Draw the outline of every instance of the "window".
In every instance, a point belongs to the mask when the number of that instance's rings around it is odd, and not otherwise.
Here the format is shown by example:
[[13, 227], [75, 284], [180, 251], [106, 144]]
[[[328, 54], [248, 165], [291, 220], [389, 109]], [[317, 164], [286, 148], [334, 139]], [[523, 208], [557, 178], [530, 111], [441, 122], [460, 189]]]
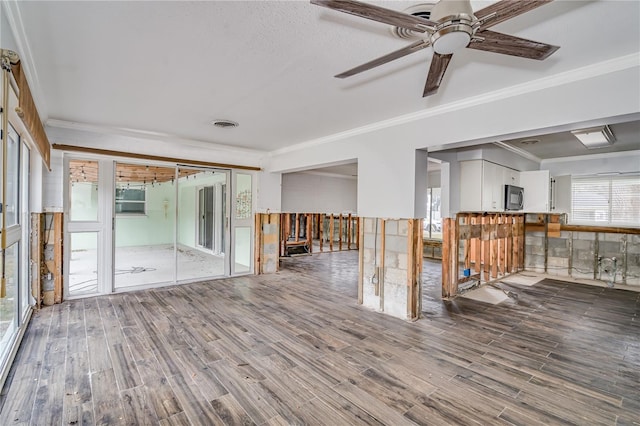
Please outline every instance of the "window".
[[640, 175], [628, 176], [604, 176], [576, 177], [572, 178], [572, 222], [605, 225], [621, 226], [625, 225], [640, 226]]
[[442, 239], [441, 201], [441, 188], [429, 188], [427, 194], [427, 216], [424, 221], [424, 226], [423, 228], [424, 236], [431, 239]]
[[146, 186], [144, 185], [139, 186], [128, 185], [124, 186], [116, 186], [115, 209], [116, 214], [129, 215], [146, 215]]

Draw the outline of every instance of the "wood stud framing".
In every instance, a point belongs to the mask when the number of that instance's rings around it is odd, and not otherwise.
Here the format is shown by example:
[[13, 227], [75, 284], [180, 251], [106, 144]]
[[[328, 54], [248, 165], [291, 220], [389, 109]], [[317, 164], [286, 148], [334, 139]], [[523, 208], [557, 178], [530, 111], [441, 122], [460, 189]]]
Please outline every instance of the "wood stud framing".
[[[286, 256], [289, 248], [294, 247], [304, 247], [307, 253], [312, 253], [314, 249], [314, 242], [318, 244], [319, 252], [351, 250], [359, 248], [360, 222], [358, 217], [353, 215], [312, 213], [281, 213], [280, 224], [280, 256]], [[325, 233], [325, 221], [328, 225]]]
[[[524, 269], [524, 214], [492, 213], [459, 213], [455, 219], [444, 219], [443, 228], [442, 291], [443, 298], [454, 297], [458, 292], [458, 285], [473, 280], [484, 282], [489, 282]], [[459, 261], [463, 262], [465, 273], [463, 277], [459, 277]]]

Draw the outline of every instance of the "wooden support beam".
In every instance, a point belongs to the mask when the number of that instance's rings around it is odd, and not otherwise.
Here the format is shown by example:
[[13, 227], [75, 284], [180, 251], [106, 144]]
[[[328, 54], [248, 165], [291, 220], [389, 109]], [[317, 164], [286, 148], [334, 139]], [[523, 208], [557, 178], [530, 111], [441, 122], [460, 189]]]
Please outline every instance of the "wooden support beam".
[[300, 228], [300, 215], [301, 214], [297, 213], [295, 215], [295, 241], [299, 243], [299, 239], [300, 233], [299, 234]]
[[482, 222], [482, 216], [476, 215], [474, 219], [475, 225], [474, 227], [476, 231], [480, 230], [474, 238], [475, 248], [475, 262], [474, 269], [477, 274], [481, 274], [482, 260], [482, 242], [481, 238]]
[[491, 228], [490, 239], [491, 255], [490, 257], [491, 275], [492, 278], [497, 278], [498, 268], [498, 260], [497, 262], [498, 254], [497, 226], [497, 215], [491, 215], [490, 220]]
[[334, 215], [332, 214], [330, 215], [329, 224], [329, 245], [330, 251], [333, 251], [334, 239]]
[[470, 260], [471, 248], [471, 234], [470, 230], [471, 222], [471, 214], [466, 214], [463, 219], [465, 223], [469, 228], [469, 232], [465, 233], [464, 248], [464, 268], [470, 270], [471, 264]]
[[323, 214], [319, 214], [319, 251], [322, 252], [323, 250], [323, 241], [324, 237], [323, 233], [324, 225], [324, 221], [325, 215]]
[[498, 257], [497, 264], [498, 262], [498, 274], [504, 276], [505, 274], [505, 251], [504, 249], [505, 245], [504, 224], [505, 218], [501, 213], [498, 217], [498, 226], [497, 224], [499, 230], [497, 243]]
[[347, 223], [347, 250], [351, 250], [352, 236], [352, 218], [351, 214], [348, 214]]
[[31, 293], [35, 301], [34, 305], [36, 309], [40, 309], [42, 302], [42, 277], [44, 273], [43, 269], [44, 253], [44, 213], [31, 213], [31, 238], [30, 242], [31, 260]]
[[[384, 285], [385, 265], [384, 267], [385, 259], [385, 255], [386, 245], [385, 241], [386, 229], [386, 219], [377, 219], [376, 217], [376, 221], [380, 220], [380, 249], [378, 254], [379, 258], [374, 261], [378, 266], [379, 270], [378, 277], [378, 283], [376, 284], [374, 289], [375, 295], [379, 296], [379, 308], [381, 312], [384, 312]], [[377, 238], [376, 234], [373, 238]]]
[[342, 251], [343, 247], [343, 238], [344, 234], [343, 219], [343, 215], [341, 214], [339, 214], [339, 250]]
[[313, 251], [313, 238], [312, 231], [313, 219], [313, 215], [311, 214], [306, 214], [306, 237], [308, 248], [310, 255]]
[[418, 286], [419, 280], [417, 276], [417, 263], [422, 263], [417, 260], [422, 258], [421, 253], [418, 257], [416, 251], [418, 247], [417, 238], [420, 219], [409, 219], [407, 225], [407, 290], [407, 318], [411, 320], [417, 319], [419, 315], [418, 309], [418, 296], [419, 290]]
[[55, 264], [54, 277], [54, 303], [62, 303], [63, 299], [63, 213], [53, 213], [53, 226], [55, 238], [54, 243], [54, 260]]
[[482, 250], [483, 272], [483, 277], [485, 282], [490, 281], [490, 258], [491, 254], [490, 247], [490, 231], [489, 227], [490, 223], [489, 217], [483, 215], [482, 222]]
[[356, 249], [359, 250], [361, 246], [360, 242], [360, 238], [361, 230], [360, 226], [361, 220], [360, 222], [360, 217], [356, 217], [356, 240], [357, 244]]
[[[363, 294], [364, 272], [364, 250], [360, 250], [358, 254], [359, 262], [359, 269], [358, 292], [358, 304], [363, 305]], [[363, 221], [359, 221], [359, 236], [358, 243], [360, 247], [364, 247], [363, 241], [364, 235], [363, 229], [360, 228], [364, 226], [365, 220], [361, 220]]]
[[443, 236], [442, 259], [442, 287], [443, 285], [442, 296], [446, 298], [454, 297], [457, 293], [458, 288], [457, 277], [457, 252], [457, 236], [455, 230], [455, 219], [445, 218], [443, 222]]
[[262, 262], [261, 262], [263, 250], [263, 238], [262, 217], [262, 213], [256, 213], [254, 219], [255, 240], [254, 243], [254, 274], [258, 275], [262, 273]]

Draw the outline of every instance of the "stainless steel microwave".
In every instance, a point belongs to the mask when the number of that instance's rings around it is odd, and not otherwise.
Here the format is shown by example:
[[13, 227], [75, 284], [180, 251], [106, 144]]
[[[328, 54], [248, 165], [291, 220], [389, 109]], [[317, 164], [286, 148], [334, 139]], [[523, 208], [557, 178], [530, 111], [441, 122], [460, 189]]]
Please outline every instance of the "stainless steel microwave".
[[523, 210], [524, 193], [524, 189], [521, 187], [510, 185], [505, 185], [505, 191], [504, 189], [505, 197], [505, 202], [504, 206], [505, 210]]

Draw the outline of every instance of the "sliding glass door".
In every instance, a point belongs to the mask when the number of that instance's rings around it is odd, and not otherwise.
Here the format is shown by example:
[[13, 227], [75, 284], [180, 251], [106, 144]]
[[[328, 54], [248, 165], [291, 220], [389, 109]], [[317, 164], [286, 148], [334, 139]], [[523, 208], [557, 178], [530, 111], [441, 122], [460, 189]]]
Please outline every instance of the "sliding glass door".
[[99, 294], [248, 273], [252, 272], [253, 220], [252, 174], [247, 173], [233, 173], [229, 170], [198, 167], [142, 163], [135, 161], [114, 161], [105, 159], [75, 158], [65, 158], [68, 194], [66, 250], [66, 297], [72, 297]]
[[131, 287], [154, 285], [161, 283], [171, 283], [175, 281], [175, 249], [174, 238], [176, 226], [176, 167], [160, 166], [153, 166], [137, 163], [116, 162], [115, 167], [115, 194], [113, 204], [115, 230], [114, 237], [114, 286], [116, 290]]
[[227, 193], [226, 189], [229, 178], [229, 171], [225, 170], [181, 166], [178, 170], [180, 177], [178, 181], [178, 222], [177, 245], [177, 282], [183, 282], [229, 275], [228, 249], [224, 246], [228, 240], [228, 228]]

